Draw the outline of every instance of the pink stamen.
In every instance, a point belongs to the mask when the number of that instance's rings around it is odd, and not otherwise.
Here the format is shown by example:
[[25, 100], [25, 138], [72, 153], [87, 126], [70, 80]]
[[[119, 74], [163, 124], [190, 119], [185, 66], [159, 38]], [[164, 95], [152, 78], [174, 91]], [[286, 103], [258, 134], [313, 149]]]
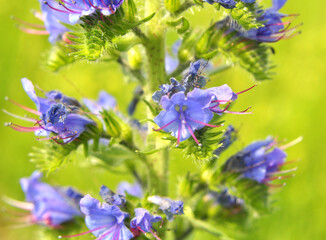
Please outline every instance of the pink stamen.
[[175, 119], [165, 125], [158, 129], [155, 129], [153, 128], [154, 131], [158, 131], [162, 130], [168, 126], [170, 125], [178, 119]]
[[40, 24], [35, 24], [26, 22], [20, 19], [13, 16], [12, 15], [12, 19], [24, 25], [31, 27], [45, 29], [45, 26]]
[[231, 102], [231, 100], [213, 100], [215, 101], [211, 101], [211, 103], [216, 103], [214, 102], [223, 103]]
[[72, 13], [79, 14], [82, 12], [78, 12], [70, 9], [63, 4], [64, 3], [59, 2], [60, 7], [61, 6], [67, 10]]
[[105, 4], [104, 0], [101, 0], [102, 4], [106, 7], [109, 7]]
[[22, 132], [34, 132], [41, 129], [40, 127], [25, 127], [11, 123], [10, 123], [6, 126], [8, 126], [15, 130]]
[[279, 171], [272, 172], [271, 174], [285, 174], [296, 171], [298, 169], [296, 166], [295, 168], [287, 170]]
[[206, 126], [213, 127], [219, 127], [224, 126], [224, 124], [218, 125], [213, 125], [199, 121], [188, 117], [187, 119], [191, 120], [192, 121]]
[[22, 105], [12, 100], [7, 97], [4, 99], [7, 100], [19, 107], [27, 111], [36, 115], [40, 116], [41, 114], [40, 112], [35, 110]]
[[181, 129], [182, 125], [180, 120], [178, 131], [177, 142], [176, 146], [178, 147], [180, 142]]
[[268, 178], [263, 180], [263, 182], [267, 182], [275, 180], [280, 180], [290, 178], [295, 176], [293, 173], [292, 175], [284, 176], [276, 176]]
[[224, 111], [225, 113], [238, 114], [252, 114], [252, 112], [246, 112], [250, 109], [252, 108], [250, 107], [248, 107], [248, 108], [244, 110], [239, 112], [229, 111]]
[[73, 235], [59, 236], [57, 237], [60, 238], [65, 238], [76, 237], [81, 236], [86, 234], [91, 233], [98, 230], [112, 226], [112, 224], [107, 224], [109, 225], [105, 225], [91, 230], [81, 233]]
[[278, 166], [282, 166], [294, 163], [298, 162], [300, 160], [291, 160], [293, 161], [288, 161], [278, 165]]
[[[52, 9], [59, 12], [66, 13], [70, 14], [70, 12], [68, 11], [61, 10], [53, 7], [46, 1], [43, 2], [43, 3], [50, 7]], [[61, 4], [60, 4], [61, 6], [63, 5]]]
[[256, 84], [252, 86], [251, 87], [240, 92], [236, 93], [238, 95], [248, 91], [257, 86], [257, 84]]
[[150, 231], [154, 237], [158, 240], [162, 240], [153, 232], [150, 228]]
[[218, 113], [222, 113], [226, 111], [229, 107], [231, 103], [227, 103], [229, 104], [222, 110], [218, 109], [213, 109], [213, 107], [208, 107], [213, 111], [214, 111]]
[[198, 145], [201, 145], [198, 141], [191, 128], [189, 125], [189, 124], [186, 123], [186, 125], [190, 132], [193, 138]]
[[21, 26], [17, 27], [24, 32], [29, 34], [36, 35], [47, 35], [50, 33], [46, 30], [37, 30], [33, 29], [25, 28]]

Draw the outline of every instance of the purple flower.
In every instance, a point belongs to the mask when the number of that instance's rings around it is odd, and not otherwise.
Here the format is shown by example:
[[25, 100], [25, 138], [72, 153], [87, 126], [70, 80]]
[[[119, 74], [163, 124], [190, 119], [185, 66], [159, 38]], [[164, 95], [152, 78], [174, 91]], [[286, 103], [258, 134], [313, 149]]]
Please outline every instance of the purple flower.
[[139, 182], [134, 182], [134, 184], [131, 184], [125, 181], [122, 181], [118, 186], [118, 190], [117, 192], [122, 195], [128, 194], [135, 197], [142, 198], [143, 196], [143, 192], [141, 184], [137, 183]]
[[83, 99], [83, 102], [90, 111], [95, 114], [100, 114], [101, 111], [106, 110], [113, 109], [115, 108], [117, 104], [115, 98], [106, 92], [102, 90], [101, 92], [100, 90], [99, 96], [97, 101], [90, 100], [86, 98]]
[[163, 212], [166, 216], [169, 221], [172, 221], [174, 217], [174, 215], [180, 215], [184, 214], [183, 211], [183, 202], [181, 201], [175, 201], [171, 199], [165, 197], [155, 196], [157, 195], [148, 197], [148, 201], [153, 203], [159, 206], [159, 207]]
[[103, 200], [107, 203], [111, 205], [117, 205], [117, 206], [125, 204], [126, 202], [125, 196], [121, 194], [115, 194], [114, 192], [104, 185], [102, 185], [99, 193]]
[[21, 202], [7, 198], [7, 202], [12, 205], [32, 212], [28, 219], [31, 223], [35, 223], [45, 225], [52, 227], [57, 227], [63, 223], [74, 219], [75, 216], [81, 216], [78, 205], [82, 195], [70, 188], [54, 187], [45, 183], [39, 181], [42, 175], [38, 172], [34, 172], [29, 178], [23, 178], [20, 180], [21, 186], [25, 194], [27, 202]]
[[161, 104], [164, 110], [159, 113], [159, 115], [154, 118], [154, 121], [160, 128], [155, 131], [162, 130], [166, 132], [171, 132], [171, 135], [177, 138], [177, 145], [179, 145], [179, 142], [188, 139], [191, 135], [198, 145], [199, 143], [194, 133], [195, 130], [199, 130], [205, 126], [218, 127], [218, 126], [208, 124], [213, 117], [213, 112], [209, 108], [211, 102], [212, 96], [209, 91], [196, 88], [194, 90], [188, 93], [187, 98], [183, 92], [179, 92], [175, 94], [170, 98], [163, 96], [161, 100]]
[[34, 110], [17, 103], [11, 100], [10, 101], [27, 111], [31, 113], [39, 116], [41, 120], [20, 117], [16, 115], [10, 114], [16, 117], [33, 123], [38, 126], [29, 127], [25, 127], [14, 124], [9, 124], [10, 127], [21, 132], [35, 132], [36, 135], [41, 136], [49, 136], [52, 132], [56, 135], [48, 138], [43, 138], [44, 140], [51, 139], [57, 142], [57, 140], [63, 140], [63, 143], [68, 143], [79, 137], [86, 129], [87, 125], [94, 125], [95, 123], [90, 119], [82, 115], [78, 114], [80, 105], [78, 101], [72, 98], [64, 96], [63, 94], [57, 91], [51, 91], [46, 94], [46, 98], [38, 97], [35, 92], [33, 84], [28, 79], [24, 78], [22, 80], [22, 84], [25, 91], [31, 99], [36, 105], [37, 110]]
[[132, 233], [133, 231], [134, 236], [138, 236], [139, 235], [139, 231], [145, 234], [151, 232], [156, 239], [159, 239], [152, 229], [156, 230], [152, 227], [152, 224], [157, 222], [162, 221], [162, 217], [158, 215], [151, 215], [149, 211], [145, 209], [141, 208], [137, 208], [133, 211], [135, 211], [135, 217], [132, 219], [130, 225]]
[[165, 69], [168, 74], [170, 74], [175, 70], [176, 70], [179, 64], [178, 53], [179, 50], [181, 46], [182, 42], [181, 40], [177, 40], [172, 46], [172, 55], [171, 55], [167, 52], [165, 55]]
[[[285, 164], [286, 154], [281, 148], [275, 146], [276, 144], [274, 139], [269, 138], [266, 140], [254, 142], [235, 155], [228, 159], [225, 165], [224, 170], [235, 172], [240, 172], [243, 177], [251, 179], [269, 186], [274, 186], [268, 182], [275, 180], [284, 179], [291, 176], [279, 176], [279, 174], [291, 172], [297, 169], [288, 170], [281, 172], [280, 168]], [[278, 174], [277, 176], [274, 175]]]
[[[101, 204], [98, 200], [93, 198], [89, 195], [87, 195], [80, 200], [80, 206], [82, 213], [86, 216], [85, 219], [86, 225], [91, 230], [82, 234], [84, 234], [91, 232], [96, 236], [98, 240], [128, 240], [134, 237], [133, 235], [127, 227], [125, 226], [124, 221], [128, 214], [121, 211], [119, 207], [115, 205], [109, 205], [106, 203]], [[76, 236], [82, 235], [80, 233]]]

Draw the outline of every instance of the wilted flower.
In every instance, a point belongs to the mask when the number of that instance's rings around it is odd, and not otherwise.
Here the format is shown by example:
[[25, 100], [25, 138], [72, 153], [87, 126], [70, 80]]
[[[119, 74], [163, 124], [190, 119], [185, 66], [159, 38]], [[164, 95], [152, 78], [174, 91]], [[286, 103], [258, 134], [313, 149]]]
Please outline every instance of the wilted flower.
[[120, 194], [116, 194], [111, 190], [107, 187], [103, 185], [102, 185], [99, 193], [103, 200], [107, 203], [111, 205], [117, 205], [117, 206], [125, 204], [126, 202], [125, 196]]
[[135, 183], [131, 184], [125, 181], [121, 181], [118, 186], [118, 190], [117, 192], [122, 195], [128, 194], [135, 197], [142, 198], [143, 196], [143, 190], [141, 184], [137, 183], [139, 182], [133, 182]]
[[213, 200], [214, 203], [220, 205], [225, 208], [234, 208], [240, 206], [241, 206], [245, 203], [244, 202], [243, 200], [229, 194], [228, 189], [226, 188], [219, 192], [214, 191], [210, 191], [206, 196], [205, 198], [208, 200]]
[[140, 231], [141, 232], [145, 234], [151, 232], [153, 235], [156, 239], [159, 239], [158, 236], [154, 233], [152, 229], [156, 230], [152, 227], [152, 224], [157, 222], [162, 221], [162, 217], [158, 215], [151, 215], [149, 211], [145, 209], [141, 208], [137, 208], [133, 211], [135, 211], [135, 217], [132, 219], [130, 225], [132, 233], [133, 231], [134, 236], [138, 236]]
[[184, 214], [183, 211], [183, 202], [181, 201], [175, 201], [171, 199], [165, 197], [155, 196], [157, 195], [148, 197], [148, 201], [153, 203], [159, 206], [159, 207], [163, 212], [166, 216], [169, 221], [172, 221], [175, 214], [176, 215], [180, 215]]
[[25, 132], [35, 132], [36, 135], [41, 136], [49, 136], [51, 132], [57, 135], [47, 138], [43, 138], [43, 140], [50, 139], [56, 141], [60, 139], [65, 143], [68, 143], [79, 137], [86, 129], [87, 125], [91, 124], [95, 124], [92, 120], [80, 114], [78, 114], [80, 105], [77, 100], [65, 96], [57, 91], [51, 91], [46, 94], [46, 98], [38, 97], [35, 92], [33, 84], [28, 79], [24, 78], [22, 80], [22, 84], [25, 91], [31, 99], [36, 105], [37, 110], [34, 110], [17, 103], [11, 100], [10, 101], [25, 110], [31, 113], [39, 116], [41, 120], [20, 117], [10, 113], [10, 115], [32, 122], [38, 126], [29, 127], [25, 127], [10, 123], [7, 125], [18, 131]]
[[39, 181], [42, 175], [38, 172], [34, 172], [29, 178], [22, 178], [20, 181], [21, 185], [26, 197], [26, 202], [21, 202], [7, 198], [5, 200], [10, 204], [14, 206], [31, 212], [31, 214], [25, 218], [26, 222], [46, 225], [52, 227], [57, 227], [63, 223], [74, 219], [75, 216], [81, 216], [81, 212], [79, 210], [79, 202], [82, 197], [83, 196], [71, 188], [55, 187]]

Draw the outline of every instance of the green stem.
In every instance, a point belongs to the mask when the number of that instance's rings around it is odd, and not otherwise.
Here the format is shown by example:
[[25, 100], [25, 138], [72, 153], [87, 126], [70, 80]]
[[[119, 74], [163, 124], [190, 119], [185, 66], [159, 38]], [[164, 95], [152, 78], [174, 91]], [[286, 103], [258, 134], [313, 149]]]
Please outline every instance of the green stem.
[[163, 189], [162, 191], [163, 195], [168, 196], [169, 190], [169, 153], [170, 155], [169, 147], [168, 147], [163, 150], [163, 180], [162, 185], [163, 183]]

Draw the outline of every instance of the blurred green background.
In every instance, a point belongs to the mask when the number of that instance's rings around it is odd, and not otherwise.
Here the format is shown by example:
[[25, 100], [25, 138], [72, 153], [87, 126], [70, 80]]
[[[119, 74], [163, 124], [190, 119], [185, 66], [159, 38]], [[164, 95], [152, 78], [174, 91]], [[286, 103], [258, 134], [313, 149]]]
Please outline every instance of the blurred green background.
[[[326, 79], [326, 25], [325, 16], [326, 2], [321, 0], [309, 2], [302, 0], [290, 0], [281, 12], [288, 13], [300, 13], [301, 15], [295, 22], [303, 22], [302, 34], [294, 38], [274, 44], [276, 55], [272, 58], [277, 65], [275, 78], [271, 81], [265, 81], [256, 88], [240, 97], [236, 108], [241, 109], [251, 105], [255, 114], [247, 116], [228, 116], [227, 121], [240, 129], [238, 142], [233, 146], [231, 151], [237, 151], [254, 140], [263, 139], [268, 135], [276, 136], [280, 140], [292, 140], [302, 135], [305, 140], [287, 151], [289, 160], [300, 159], [295, 177], [287, 181], [287, 186], [280, 189], [272, 198], [276, 199], [274, 213], [256, 221], [247, 239], [326, 239], [326, 183], [325, 179], [326, 159], [324, 148], [325, 143], [326, 117], [323, 107], [326, 85], [322, 79]], [[67, 68], [57, 74], [42, 69], [42, 55], [50, 46], [46, 36], [27, 35], [16, 28], [14, 21], [10, 19], [11, 14], [28, 22], [36, 22], [30, 10], [39, 8], [37, 1], [7, 1], [0, 9], [1, 48], [0, 67], [1, 78], [0, 99], [0, 107], [16, 113], [23, 113], [20, 109], [4, 100], [5, 95], [32, 108], [32, 103], [22, 89], [20, 79], [26, 77], [45, 90], [59, 89], [67, 95], [78, 98], [82, 97], [65, 78], [73, 82], [85, 97], [96, 98], [99, 89], [105, 89], [118, 99], [120, 110], [124, 112], [132, 96], [125, 93], [133, 90], [136, 84], [127, 84], [117, 64], [97, 63], [78, 63]], [[2, 125], [0, 129], [1, 142], [0, 181], [0, 193], [20, 200], [24, 198], [19, 183], [20, 177], [29, 176], [36, 167], [28, 161], [28, 155], [36, 141], [33, 134], [16, 132]], [[118, 176], [104, 170], [83, 168], [77, 163], [71, 163], [60, 171], [51, 175], [46, 181], [55, 184], [72, 185], [85, 192], [96, 194], [102, 183], [114, 188], [117, 182], [123, 178], [131, 180], [130, 176]], [[213, 79], [212, 84], [228, 84], [237, 91], [251, 86], [254, 82], [250, 76], [239, 68], [235, 68], [219, 75]], [[38, 228], [34, 227], [16, 229], [8, 229], [8, 213], [1, 208], [0, 239], [36, 239], [32, 233]], [[171, 164], [173, 179], [181, 172], [193, 169], [197, 164], [188, 159], [175, 158]], [[199, 13], [196, 9], [193, 21], [199, 26], [210, 19], [210, 15]], [[0, 112], [2, 123], [11, 121], [12, 118]], [[211, 239], [208, 235], [197, 233], [194, 239]], [[90, 235], [84, 239], [93, 239]], [[171, 184], [171, 190], [175, 185]], [[188, 168], [184, 169], [185, 164]]]

